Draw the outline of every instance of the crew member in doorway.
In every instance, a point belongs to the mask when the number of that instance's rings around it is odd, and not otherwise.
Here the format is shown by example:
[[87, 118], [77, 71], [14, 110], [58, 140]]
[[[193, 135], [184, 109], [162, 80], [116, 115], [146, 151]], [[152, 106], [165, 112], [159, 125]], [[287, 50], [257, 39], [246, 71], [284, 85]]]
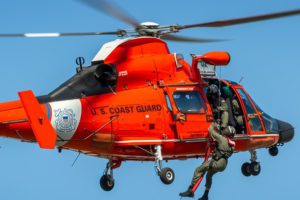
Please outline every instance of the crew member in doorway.
[[214, 84], [210, 84], [207, 88], [206, 94], [207, 96], [207, 98], [211, 106], [212, 110], [218, 109], [217, 108], [217, 107], [219, 104], [219, 90], [218, 86]]
[[207, 89], [207, 92], [206, 92], [208, 100], [211, 106], [213, 113], [214, 118], [221, 127], [221, 130], [225, 129], [228, 125], [229, 121], [228, 107], [225, 100], [221, 95], [219, 91], [219, 87], [215, 84], [210, 84]]
[[223, 93], [225, 97], [231, 104], [232, 113], [235, 121], [235, 127], [238, 132], [242, 132], [244, 128], [244, 126], [243, 117], [241, 109], [237, 100], [237, 97], [234, 95], [232, 93], [229, 87], [227, 86], [226, 86], [222, 88]]
[[235, 145], [235, 142], [230, 139], [234, 137], [235, 133], [234, 127], [230, 126], [223, 130], [221, 135], [220, 129], [218, 124], [214, 123], [209, 127], [209, 132], [210, 136], [215, 142], [215, 146], [212, 154], [212, 158], [204, 163], [195, 170], [191, 183], [191, 184], [186, 191], [179, 194], [182, 197], [189, 197], [194, 198], [194, 193], [192, 189], [199, 179], [207, 172], [206, 179], [205, 191], [203, 195], [199, 200], [208, 200], [208, 195], [211, 188], [212, 182], [212, 178], [215, 173], [224, 171], [227, 165], [228, 159], [233, 153]]
[[239, 127], [242, 128], [244, 127], [243, 117], [240, 107], [236, 98], [234, 98], [232, 99], [233, 113], [234, 115], [236, 120]]
[[228, 125], [229, 121], [229, 118], [228, 107], [226, 103], [225, 99], [222, 98], [221, 100], [221, 104], [222, 105], [218, 106], [217, 110], [218, 114], [220, 117], [220, 119], [218, 119], [218, 123], [220, 124], [221, 131], [225, 130]]

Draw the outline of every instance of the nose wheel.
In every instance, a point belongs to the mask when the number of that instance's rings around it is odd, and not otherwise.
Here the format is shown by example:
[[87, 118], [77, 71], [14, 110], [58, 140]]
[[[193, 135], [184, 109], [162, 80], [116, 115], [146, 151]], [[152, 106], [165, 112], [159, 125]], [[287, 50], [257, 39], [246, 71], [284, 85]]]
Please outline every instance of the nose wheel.
[[248, 177], [252, 175], [255, 176], [259, 175], [261, 171], [261, 166], [259, 162], [257, 162], [257, 158], [256, 151], [250, 151], [251, 157], [250, 161], [252, 162], [248, 163], [250, 162], [246, 162], [242, 165], [241, 170], [243, 175]]
[[277, 156], [279, 152], [279, 150], [277, 146], [273, 146], [269, 148], [269, 154], [272, 156]]

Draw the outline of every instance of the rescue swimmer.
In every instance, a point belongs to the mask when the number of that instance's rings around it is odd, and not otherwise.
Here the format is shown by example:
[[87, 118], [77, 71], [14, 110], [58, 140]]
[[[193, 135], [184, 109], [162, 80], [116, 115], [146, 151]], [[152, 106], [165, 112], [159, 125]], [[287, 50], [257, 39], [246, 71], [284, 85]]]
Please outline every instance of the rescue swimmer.
[[235, 142], [231, 140], [236, 133], [235, 128], [231, 126], [227, 126], [222, 132], [218, 123], [213, 123], [209, 128], [209, 132], [210, 136], [215, 143], [211, 159], [205, 162], [194, 171], [194, 174], [190, 185], [186, 191], [179, 194], [182, 197], [189, 197], [194, 198], [194, 193], [192, 189], [199, 179], [206, 173], [206, 183], [205, 187], [206, 187], [205, 191], [203, 195], [199, 200], [208, 200], [208, 196], [212, 183], [212, 176], [218, 172], [221, 172], [225, 170], [228, 162], [228, 158], [234, 153]]

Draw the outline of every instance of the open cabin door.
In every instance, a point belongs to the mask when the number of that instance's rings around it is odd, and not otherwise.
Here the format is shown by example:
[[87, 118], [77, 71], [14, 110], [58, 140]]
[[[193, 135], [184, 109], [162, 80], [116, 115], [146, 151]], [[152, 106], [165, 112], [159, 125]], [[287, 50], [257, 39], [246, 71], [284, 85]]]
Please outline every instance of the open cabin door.
[[173, 112], [177, 135], [177, 138], [183, 140], [190, 140], [202, 138], [207, 136], [207, 134], [209, 123], [207, 123], [207, 117], [206, 113], [207, 111], [207, 107], [202, 95], [195, 85], [194, 86], [171, 87], [168, 90], [166, 98], [169, 98], [170, 106], [172, 105]]

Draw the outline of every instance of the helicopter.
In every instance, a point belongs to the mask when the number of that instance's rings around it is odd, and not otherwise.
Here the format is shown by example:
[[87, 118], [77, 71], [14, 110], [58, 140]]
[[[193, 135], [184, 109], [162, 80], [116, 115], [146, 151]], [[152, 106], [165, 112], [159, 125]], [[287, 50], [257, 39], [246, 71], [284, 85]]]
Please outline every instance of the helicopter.
[[[139, 23], [135, 20], [125, 15], [119, 10], [115, 12], [115, 7], [103, 1], [99, 5], [92, 1], [82, 1], [112, 15], [133, 26], [133, 30], [122, 30], [90, 33], [2, 34], [1, 37], [46, 37], [92, 35], [114, 35], [125, 37], [105, 44], [92, 61], [91, 66], [83, 67], [83, 61], [79, 58], [77, 73], [71, 78], [48, 95], [36, 97], [29, 91], [19, 93], [21, 100], [0, 104], [2, 135], [8, 137], [30, 142], [37, 142], [41, 148], [53, 148], [74, 150], [89, 155], [109, 159], [105, 173], [100, 182], [102, 188], [108, 191], [114, 187], [113, 170], [121, 165], [121, 162], [128, 160], [147, 161], [155, 161], [157, 172], [163, 182], [169, 184], [173, 182], [175, 175], [171, 169], [162, 167], [162, 160], [182, 159], [199, 157], [203, 156], [208, 139], [207, 128], [214, 121], [211, 106], [206, 97], [205, 87], [213, 82], [219, 85], [229, 86], [236, 95], [243, 112], [243, 119], [245, 126], [236, 137], [237, 145], [236, 152], [251, 150], [252, 163], [246, 163], [243, 168], [244, 175], [259, 175], [260, 164], [256, 161], [254, 148], [270, 148], [271, 154], [275, 155], [278, 150], [276, 146], [290, 141], [294, 135], [293, 128], [290, 124], [270, 117], [257, 106], [240, 84], [215, 77], [215, 66], [229, 64], [230, 56], [224, 52], [214, 52], [205, 54], [201, 56], [193, 56], [193, 60], [190, 66], [180, 54], [171, 54], [164, 40], [172, 40], [190, 42], [211, 42], [219, 40], [180, 37], [172, 34], [185, 29], [201, 27], [220, 27], [299, 14], [299, 10], [290, 11], [259, 16], [230, 20], [197, 24], [164, 26], [151, 22]], [[179, 100], [182, 95], [186, 97], [185, 102], [181, 105]], [[187, 107], [192, 103], [197, 103], [197, 107]], [[197, 98], [197, 102], [189, 102], [192, 98]], [[254, 124], [260, 128], [253, 127]]]

